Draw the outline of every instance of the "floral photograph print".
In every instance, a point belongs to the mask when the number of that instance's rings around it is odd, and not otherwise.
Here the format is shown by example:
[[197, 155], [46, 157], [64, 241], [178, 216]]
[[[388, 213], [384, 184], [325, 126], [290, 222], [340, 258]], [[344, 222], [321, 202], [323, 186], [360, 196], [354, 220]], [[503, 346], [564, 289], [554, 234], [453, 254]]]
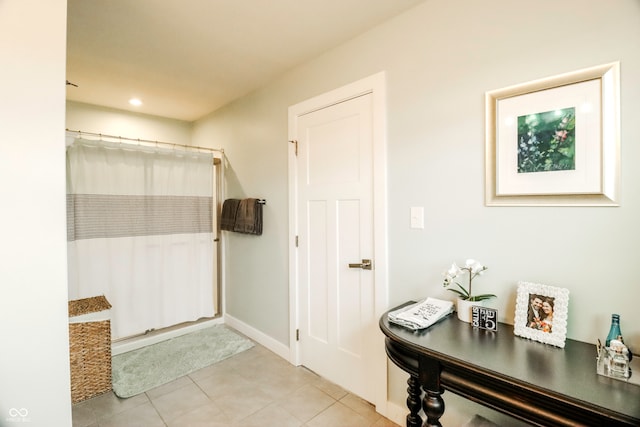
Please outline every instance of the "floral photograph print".
[[486, 132], [485, 143], [485, 202], [487, 206], [618, 206], [620, 174], [619, 63], [615, 62], [494, 90], [485, 93]]
[[575, 107], [518, 116], [518, 132], [517, 145], [518, 160], [517, 169], [518, 173], [525, 173], [566, 170], [575, 170]]
[[519, 282], [517, 291], [516, 312], [514, 330], [515, 335], [563, 348], [565, 344], [568, 312], [568, 305], [569, 293], [568, 289], [560, 288], [541, 284], [526, 282]]

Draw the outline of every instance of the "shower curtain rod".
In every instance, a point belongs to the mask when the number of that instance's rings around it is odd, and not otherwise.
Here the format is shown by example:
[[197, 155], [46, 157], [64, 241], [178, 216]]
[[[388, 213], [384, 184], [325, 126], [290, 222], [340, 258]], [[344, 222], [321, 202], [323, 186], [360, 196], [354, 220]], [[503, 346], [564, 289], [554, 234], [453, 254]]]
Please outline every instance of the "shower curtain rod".
[[124, 137], [105, 134], [100, 133], [88, 132], [77, 130], [65, 129], [69, 133], [73, 133], [77, 134], [81, 139], [82, 135], [96, 136], [102, 138], [115, 139], [121, 141], [128, 141], [140, 143], [149, 143], [157, 145], [160, 144], [170, 146], [174, 148], [179, 147], [185, 150], [196, 150], [212, 152], [217, 152], [224, 153], [224, 149], [218, 149], [205, 147], [195, 146], [173, 143], [158, 141]]

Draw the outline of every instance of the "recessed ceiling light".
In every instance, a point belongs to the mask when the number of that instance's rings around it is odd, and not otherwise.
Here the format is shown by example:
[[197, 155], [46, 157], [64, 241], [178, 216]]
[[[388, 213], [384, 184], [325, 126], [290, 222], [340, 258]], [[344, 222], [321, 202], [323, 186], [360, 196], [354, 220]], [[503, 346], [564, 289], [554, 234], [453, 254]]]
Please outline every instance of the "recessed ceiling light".
[[129, 103], [134, 106], [138, 106], [142, 105], [142, 101], [141, 100], [136, 98], [133, 98], [129, 100]]

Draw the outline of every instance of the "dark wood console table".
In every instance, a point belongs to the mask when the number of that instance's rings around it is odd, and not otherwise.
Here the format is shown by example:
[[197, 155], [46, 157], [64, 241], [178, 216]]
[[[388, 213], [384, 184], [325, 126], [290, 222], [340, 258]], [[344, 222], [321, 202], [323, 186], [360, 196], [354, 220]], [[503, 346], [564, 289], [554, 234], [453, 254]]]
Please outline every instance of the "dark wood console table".
[[[428, 418], [423, 426], [440, 426], [439, 418], [443, 415], [445, 407], [442, 394], [446, 390], [534, 425], [547, 426], [640, 426], [640, 386], [596, 374], [596, 346], [568, 339], [564, 349], [528, 340], [514, 335], [512, 326], [500, 323], [497, 333], [475, 328], [459, 320], [453, 315], [426, 329], [416, 332], [388, 322], [386, 312], [378, 322], [382, 331], [386, 336], [385, 343], [388, 358], [409, 374], [407, 427], [419, 427], [423, 423], [419, 414], [421, 407]], [[425, 394], [421, 400], [422, 390]]]

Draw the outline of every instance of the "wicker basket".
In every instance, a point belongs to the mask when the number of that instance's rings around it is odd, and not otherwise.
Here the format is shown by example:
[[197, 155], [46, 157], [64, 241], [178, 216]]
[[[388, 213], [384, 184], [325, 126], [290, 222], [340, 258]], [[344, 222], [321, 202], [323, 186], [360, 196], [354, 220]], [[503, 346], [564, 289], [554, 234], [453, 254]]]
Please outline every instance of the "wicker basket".
[[[97, 296], [68, 302], [70, 321], [69, 326], [71, 382], [71, 391], [72, 403], [76, 403], [112, 390], [111, 373], [111, 343], [110, 320], [102, 320], [74, 321], [73, 317], [110, 310], [111, 306], [104, 296]], [[106, 316], [96, 316], [102, 319]]]

